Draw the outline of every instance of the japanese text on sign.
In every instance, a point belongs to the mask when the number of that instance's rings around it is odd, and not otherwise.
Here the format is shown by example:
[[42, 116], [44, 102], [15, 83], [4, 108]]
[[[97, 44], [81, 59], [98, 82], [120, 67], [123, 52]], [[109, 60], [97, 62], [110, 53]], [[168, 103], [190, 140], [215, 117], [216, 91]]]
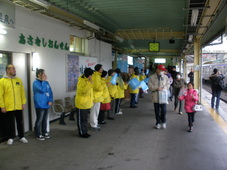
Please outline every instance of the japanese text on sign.
[[69, 49], [69, 47], [68, 43], [61, 42], [50, 40], [52, 39], [45, 40], [45, 38], [41, 38], [37, 36], [38, 37], [34, 37], [30, 35], [27, 37], [21, 33], [19, 37], [19, 43], [25, 45], [25, 44], [29, 44], [29, 45], [33, 46], [34, 44], [39, 47], [44, 47], [44, 48], [46, 47], [54, 49], [59, 49], [68, 51]]

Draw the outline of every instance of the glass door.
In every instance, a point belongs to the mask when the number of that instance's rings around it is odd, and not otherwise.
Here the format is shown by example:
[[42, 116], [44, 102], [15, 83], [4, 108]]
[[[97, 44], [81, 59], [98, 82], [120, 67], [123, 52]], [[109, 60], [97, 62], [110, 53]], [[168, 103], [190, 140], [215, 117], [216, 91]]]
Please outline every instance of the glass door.
[[[5, 52], [1, 52], [0, 50], [0, 80], [5, 73], [5, 69], [8, 63], [9, 64], [10, 64], [12, 60], [12, 53]], [[5, 123], [4, 119], [4, 115], [5, 114], [1, 113], [1, 109], [0, 111], [0, 142], [4, 141], [7, 137], [7, 133], [6, 135], [5, 133], [4, 126], [5, 128], [4, 121]]]

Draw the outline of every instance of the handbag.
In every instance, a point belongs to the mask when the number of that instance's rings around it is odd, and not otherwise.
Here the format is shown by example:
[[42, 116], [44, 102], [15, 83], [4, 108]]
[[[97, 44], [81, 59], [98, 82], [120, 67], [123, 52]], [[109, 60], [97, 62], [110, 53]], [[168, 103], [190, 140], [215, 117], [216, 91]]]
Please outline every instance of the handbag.
[[159, 104], [168, 104], [168, 91], [166, 90], [161, 90], [163, 91], [158, 91], [159, 99]]
[[203, 106], [200, 104], [196, 104], [193, 108], [194, 111], [203, 111]]

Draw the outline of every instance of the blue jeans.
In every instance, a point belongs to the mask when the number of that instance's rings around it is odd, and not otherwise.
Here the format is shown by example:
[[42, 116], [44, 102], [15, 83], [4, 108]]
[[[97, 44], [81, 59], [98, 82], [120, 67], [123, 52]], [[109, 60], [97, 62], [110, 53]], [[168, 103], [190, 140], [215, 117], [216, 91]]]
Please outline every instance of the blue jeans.
[[131, 93], [131, 96], [130, 107], [134, 107], [136, 102], [136, 95], [138, 94], [134, 93]]
[[47, 132], [47, 123], [48, 113], [48, 109], [44, 109], [36, 108], [36, 116], [37, 116], [35, 124], [35, 130], [36, 136], [45, 135]]
[[[156, 120], [156, 125], [162, 123], [166, 123], [166, 104], [164, 104], [154, 103], [155, 114]], [[161, 113], [160, 115], [160, 111], [161, 109]]]
[[211, 103], [211, 107], [214, 108], [215, 98], [216, 96], [216, 109], [220, 108], [219, 107], [220, 102], [221, 90], [217, 89], [212, 89], [212, 94]]

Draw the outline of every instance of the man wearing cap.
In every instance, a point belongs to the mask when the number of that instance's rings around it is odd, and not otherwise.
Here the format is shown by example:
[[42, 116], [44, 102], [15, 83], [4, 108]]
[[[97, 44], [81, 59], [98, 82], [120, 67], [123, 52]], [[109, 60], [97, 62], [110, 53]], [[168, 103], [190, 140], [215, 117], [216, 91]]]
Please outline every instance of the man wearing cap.
[[[166, 129], [166, 105], [168, 101], [164, 103], [161, 103], [160, 100], [160, 96], [161, 92], [167, 91], [169, 89], [170, 85], [168, 78], [164, 73], [165, 69], [166, 70], [164, 65], [158, 65], [157, 68], [156, 73], [150, 76], [149, 83], [148, 83], [150, 90], [151, 88], [152, 96], [152, 102], [154, 103], [155, 115], [156, 119], [156, 123], [155, 127], [156, 129], [160, 129], [162, 124], [163, 129]], [[165, 94], [168, 95], [168, 93]], [[161, 110], [161, 114], [160, 112]]]

